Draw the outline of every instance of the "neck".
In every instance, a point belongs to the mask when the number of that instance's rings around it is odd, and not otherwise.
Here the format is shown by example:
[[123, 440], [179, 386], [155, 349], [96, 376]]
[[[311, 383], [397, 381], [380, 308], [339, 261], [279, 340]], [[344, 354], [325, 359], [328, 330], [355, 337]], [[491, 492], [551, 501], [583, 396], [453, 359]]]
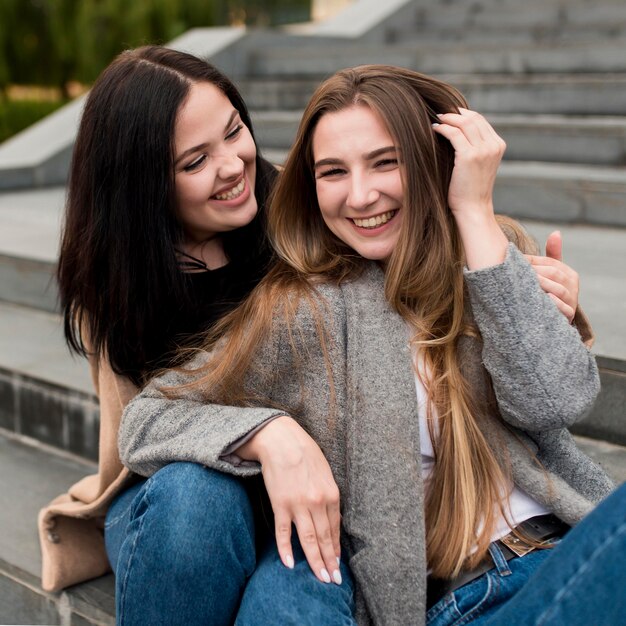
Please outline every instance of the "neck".
[[207, 269], [212, 270], [222, 267], [228, 263], [228, 259], [224, 251], [222, 241], [217, 235], [203, 241], [197, 241], [188, 239], [179, 247], [184, 253], [200, 261], [206, 265]]

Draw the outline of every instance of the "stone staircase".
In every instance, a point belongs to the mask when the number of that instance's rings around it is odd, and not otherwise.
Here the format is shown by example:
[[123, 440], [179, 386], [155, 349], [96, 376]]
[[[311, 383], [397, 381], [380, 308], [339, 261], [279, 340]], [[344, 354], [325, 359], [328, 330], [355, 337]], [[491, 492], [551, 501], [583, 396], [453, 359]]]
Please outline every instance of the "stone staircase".
[[[236, 80], [249, 104], [260, 146], [275, 163], [282, 161], [292, 141], [301, 111], [318, 82], [342, 67], [366, 63], [393, 63], [434, 74], [458, 86], [474, 108], [485, 113], [509, 145], [497, 182], [496, 201], [499, 211], [519, 217], [540, 243], [556, 227], [564, 234], [566, 260], [582, 275], [581, 302], [591, 318], [598, 337], [594, 350], [601, 368], [603, 391], [593, 412], [575, 429], [580, 445], [607, 468], [618, 482], [626, 480], [626, 81], [626, 4], [621, 0], [530, 0], [522, 5], [512, 0], [386, 0], [357, 0], [337, 16], [320, 24], [303, 24], [280, 29], [251, 31], [239, 28], [196, 29], [169, 44], [209, 58]], [[0, 476], [0, 522], [0, 624], [114, 624], [113, 583], [110, 576], [78, 586], [61, 594], [46, 594], [39, 589], [39, 557], [35, 526], [36, 510], [92, 468], [97, 456], [98, 411], [84, 362], [70, 358], [63, 343], [53, 275], [57, 254], [66, 173], [81, 109], [80, 99], [0, 146]]]

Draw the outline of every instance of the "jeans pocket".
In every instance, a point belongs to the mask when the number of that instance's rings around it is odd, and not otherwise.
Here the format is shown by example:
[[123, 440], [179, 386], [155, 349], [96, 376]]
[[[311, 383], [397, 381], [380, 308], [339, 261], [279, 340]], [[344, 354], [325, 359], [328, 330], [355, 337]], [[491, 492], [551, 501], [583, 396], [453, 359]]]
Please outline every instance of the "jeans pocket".
[[469, 623], [478, 617], [491, 603], [491, 598], [496, 594], [499, 583], [498, 576], [493, 576], [489, 572], [453, 592], [446, 595], [434, 606], [427, 613], [427, 626], [459, 626]]
[[454, 623], [459, 626], [469, 623], [478, 618], [480, 615], [491, 607], [497, 596], [500, 583], [500, 575], [496, 572], [488, 572], [477, 579], [456, 590], [453, 595], [457, 609], [460, 615], [460, 619]]

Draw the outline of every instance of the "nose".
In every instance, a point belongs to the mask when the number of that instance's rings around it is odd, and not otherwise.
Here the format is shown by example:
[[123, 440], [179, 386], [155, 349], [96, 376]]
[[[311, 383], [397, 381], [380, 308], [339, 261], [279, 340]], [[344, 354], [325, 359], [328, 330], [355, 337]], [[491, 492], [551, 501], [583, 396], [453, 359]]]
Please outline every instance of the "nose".
[[244, 167], [244, 163], [237, 153], [233, 152], [231, 153], [224, 153], [218, 156], [219, 161], [218, 164], [218, 174], [219, 178], [225, 181], [235, 180], [242, 175]]
[[367, 174], [362, 174], [354, 173], [351, 178], [349, 192], [346, 203], [349, 208], [356, 210], [366, 209], [378, 200], [380, 196], [380, 192], [373, 186]]

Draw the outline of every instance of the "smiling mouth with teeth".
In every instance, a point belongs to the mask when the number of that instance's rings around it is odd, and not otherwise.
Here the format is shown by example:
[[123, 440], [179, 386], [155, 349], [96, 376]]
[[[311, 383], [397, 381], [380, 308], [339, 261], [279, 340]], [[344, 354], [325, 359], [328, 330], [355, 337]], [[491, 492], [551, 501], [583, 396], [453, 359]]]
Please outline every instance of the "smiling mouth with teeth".
[[368, 229], [372, 229], [382, 225], [386, 223], [394, 217], [398, 210], [392, 210], [377, 216], [364, 219], [351, 218], [352, 222], [358, 227]]
[[215, 194], [214, 198], [218, 200], [232, 200], [238, 197], [242, 194], [245, 189], [245, 176], [237, 185], [225, 193]]

